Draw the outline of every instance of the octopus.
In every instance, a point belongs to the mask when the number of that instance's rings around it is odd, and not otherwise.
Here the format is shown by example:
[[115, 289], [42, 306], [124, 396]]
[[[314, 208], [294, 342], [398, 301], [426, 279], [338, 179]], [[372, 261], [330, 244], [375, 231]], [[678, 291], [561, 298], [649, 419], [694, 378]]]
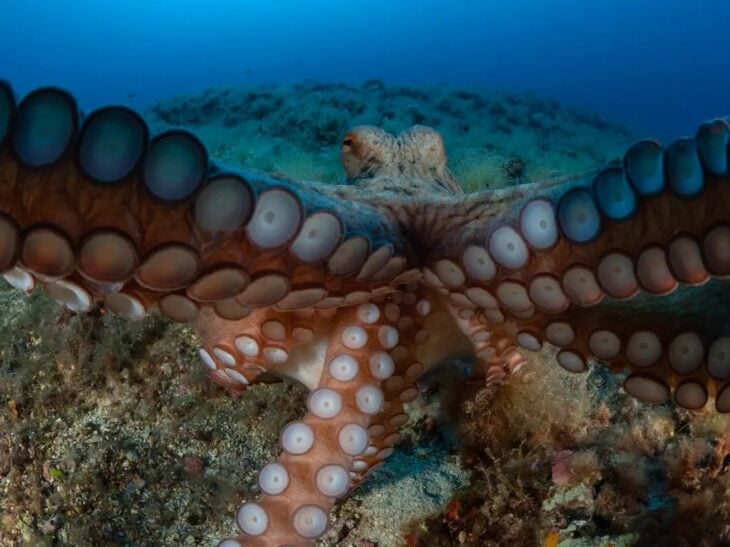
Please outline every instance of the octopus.
[[340, 156], [347, 180], [337, 185], [303, 181], [217, 164], [193, 133], [173, 129], [152, 137], [144, 119], [126, 107], [104, 107], [83, 118], [71, 94], [54, 86], [35, 90], [18, 102], [9, 84], [0, 83], [0, 270], [5, 281], [25, 293], [40, 287], [72, 312], [87, 313], [102, 305], [112, 314], [134, 321], [154, 312], [193, 327], [201, 341], [199, 356], [211, 379], [235, 394], [272, 375], [294, 379], [310, 389], [303, 418], [287, 424], [280, 433], [280, 456], [259, 470], [259, 499], [245, 500], [236, 513], [240, 536], [221, 540], [218, 547], [310, 545], [327, 530], [332, 506], [379, 467], [393, 451], [407, 417], [403, 407], [420, 395], [414, 381], [435, 366], [465, 357], [475, 362], [470, 375], [496, 385], [507, 381], [526, 364], [525, 353], [553, 347], [557, 365], [574, 373], [584, 372], [592, 361], [623, 375], [623, 390], [640, 400], [700, 410], [712, 400], [717, 413], [730, 412], [730, 323], [727, 319], [726, 285], [730, 272], [730, 124], [721, 118], [702, 124], [694, 137], [681, 138], [664, 147], [654, 140], [641, 140], [600, 171], [566, 180], [465, 194], [449, 171], [443, 141], [436, 131], [417, 125], [395, 136], [373, 127], [356, 127], [344, 136]]

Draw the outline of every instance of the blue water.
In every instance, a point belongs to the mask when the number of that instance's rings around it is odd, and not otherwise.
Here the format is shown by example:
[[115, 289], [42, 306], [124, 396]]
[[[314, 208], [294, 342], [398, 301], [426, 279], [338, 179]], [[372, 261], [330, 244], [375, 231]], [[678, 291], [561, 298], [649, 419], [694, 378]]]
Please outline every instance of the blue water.
[[165, 0], [48, 0], [44, 1], [4, 0], [0, 6], [0, 76], [10, 80], [20, 94], [40, 85], [55, 84], [72, 89], [85, 109], [113, 102], [141, 107], [162, 99], [216, 85], [297, 81], [307, 79], [356, 83], [377, 76], [389, 83], [483, 86], [513, 91], [530, 90], [571, 105], [584, 107], [662, 139], [692, 132], [701, 120], [730, 113], [730, 2], [722, 0], [517, 0], [507, 1], [467, 0], [225, 0], [221, 1]]

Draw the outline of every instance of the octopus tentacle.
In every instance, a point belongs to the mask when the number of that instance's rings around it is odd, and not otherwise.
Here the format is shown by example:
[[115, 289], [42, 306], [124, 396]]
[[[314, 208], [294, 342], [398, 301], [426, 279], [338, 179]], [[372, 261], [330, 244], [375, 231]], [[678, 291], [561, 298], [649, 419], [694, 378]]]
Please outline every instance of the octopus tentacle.
[[675, 403], [692, 410], [703, 408], [709, 396], [715, 397], [717, 409], [722, 412], [728, 411], [725, 389], [726, 383], [730, 376], [726, 351], [728, 338], [723, 335], [724, 326], [714, 327], [714, 314], [709, 317], [691, 311], [679, 321], [673, 321], [671, 314], [665, 311], [648, 314], [644, 309], [633, 307], [630, 313], [625, 309], [604, 310], [599, 315], [588, 309], [577, 311], [569, 315], [546, 318], [541, 322], [529, 325], [535, 330], [524, 330], [522, 345], [533, 344], [538, 350], [544, 340], [559, 348], [558, 361], [564, 368], [573, 372], [584, 371], [588, 356], [606, 362], [614, 370], [627, 370], [629, 374], [623, 385], [629, 394], [651, 402], [665, 402], [673, 392]]
[[474, 350], [476, 360], [472, 370], [471, 377], [475, 380], [482, 378], [488, 383], [496, 383], [501, 384], [514, 374], [518, 373], [526, 363], [526, 359], [518, 349], [518, 340], [511, 332], [502, 326], [489, 321], [484, 314], [477, 315], [473, 310], [477, 307], [473, 305], [467, 308], [460, 309], [452, 306], [451, 310], [460, 329], [470, 340]]
[[[615, 369], [631, 372], [624, 385], [628, 393], [650, 401], [665, 401], [673, 391], [676, 403], [691, 409], [703, 407], [708, 395], [715, 395], [717, 410], [730, 411], [730, 391], [725, 361], [726, 325], [715, 285], [730, 273], [730, 231], [728, 169], [730, 126], [725, 120], [714, 120], [702, 125], [694, 138], [680, 138], [664, 149], [655, 141], [640, 141], [629, 149], [621, 162], [613, 163], [589, 180], [534, 191], [509, 191], [507, 207], [495, 208], [495, 196], [466, 197], [458, 202], [463, 212], [455, 220], [465, 228], [435, 247], [423, 279], [463, 307], [469, 303], [488, 320], [505, 328], [522, 348], [537, 351], [545, 340], [558, 348], [557, 362], [571, 372], [584, 371], [589, 356], [609, 363]], [[695, 309], [679, 316], [667, 314], [670, 308], [690, 301]]]
[[[392, 299], [379, 298], [379, 303], [366, 303], [339, 311], [331, 321], [319, 325], [312, 341], [317, 350], [292, 356], [299, 370], [309, 367], [311, 392], [308, 399], [308, 412], [302, 420], [290, 423], [283, 430], [280, 438], [282, 451], [277, 461], [267, 464], [259, 473], [260, 500], [245, 502], [239, 509], [237, 519], [243, 536], [225, 541], [221, 545], [304, 545], [324, 533], [328, 525], [328, 516], [335, 500], [344, 495], [392, 453], [392, 447], [400, 438], [396, 430], [407, 421], [402, 405], [418, 396], [412, 382], [425, 370], [423, 364], [415, 360], [416, 349], [426, 336], [423, 327], [430, 311], [417, 303], [426, 301], [411, 290], [395, 292]], [[275, 319], [267, 319], [260, 328], [282, 340], [287, 330], [283, 323], [269, 324]]]
[[282, 311], [319, 307], [323, 309], [366, 300], [372, 291], [387, 292], [394, 289], [393, 281], [407, 269], [410, 253], [394, 220], [380, 209], [359, 202], [356, 206], [345, 203], [343, 189], [338, 194], [317, 183], [299, 183], [250, 171], [229, 169], [211, 164], [204, 146], [194, 135], [182, 130], [167, 131], [150, 139], [145, 121], [130, 109], [113, 107], [97, 110], [81, 123], [75, 101], [66, 91], [45, 87], [28, 95], [16, 106], [10, 86], [0, 85], [0, 194], [0, 270], [21, 286], [28, 287], [27, 274], [44, 284], [66, 279], [98, 300], [108, 299], [114, 311], [136, 317], [143, 308], [156, 307], [175, 321], [191, 321], [202, 307], [211, 306], [221, 317], [233, 319], [243, 316], [248, 309], [273, 306]]
[[235, 392], [243, 391], [247, 385], [254, 382], [263, 373], [267, 372], [281, 376], [286, 375], [299, 378], [306, 385], [311, 383], [305, 379], [304, 371], [292, 371], [285, 367], [293, 349], [299, 346], [308, 344], [313, 341], [316, 331], [320, 328], [321, 318], [315, 312], [292, 314], [285, 313], [270, 309], [254, 309], [244, 318], [236, 320], [223, 319], [211, 308], [204, 308], [195, 320], [195, 329], [202, 339], [203, 345], [199, 350], [200, 356], [212, 379]]

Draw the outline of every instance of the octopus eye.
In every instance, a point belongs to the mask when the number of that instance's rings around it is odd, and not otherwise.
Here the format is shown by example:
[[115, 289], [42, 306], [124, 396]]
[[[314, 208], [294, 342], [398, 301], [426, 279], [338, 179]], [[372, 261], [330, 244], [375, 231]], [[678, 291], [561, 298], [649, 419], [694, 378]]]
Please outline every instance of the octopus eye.
[[344, 145], [342, 146], [350, 146], [353, 144], [353, 140], [350, 138], [348, 138], [344, 140], [342, 144]]

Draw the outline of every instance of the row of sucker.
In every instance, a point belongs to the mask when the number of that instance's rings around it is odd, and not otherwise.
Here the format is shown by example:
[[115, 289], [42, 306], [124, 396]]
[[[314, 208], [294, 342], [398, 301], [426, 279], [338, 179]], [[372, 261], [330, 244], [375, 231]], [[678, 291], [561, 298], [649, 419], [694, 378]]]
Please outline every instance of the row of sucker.
[[[584, 372], [587, 368], [587, 357], [610, 363], [616, 361], [625, 362], [632, 370], [624, 383], [624, 389], [631, 395], [648, 402], [662, 403], [668, 400], [672, 392], [669, 382], [664, 378], [661, 369], [666, 365], [669, 373], [677, 378], [674, 393], [675, 402], [686, 409], [699, 410], [705, 406], [709, 395], [702, 379], [706, 376], [718, 385], [715, 407], [718, 411], [724, 413], [730, 412], [730, 336], [726, 334], [709, 340], [692, 330], [682, 331], [670, 337], [650, 328], [636, 328], [625, 334], [609, 327], [595, 328], [589, 332], [578, 332], [580, 326], [563, 320], [547, 323], [542, 333], [529, 328], [518, 332], [516, 339], [521, 348], [531, 351], [540, 351], [546, 341], [559, 349], [557, 360], [560, 366], [572, 373]], [[584, 339], [588, 355], [575, 347], [579, 339]]]
[[484, 315], [480, 316], [475, 314], [472, 309], [462, 307], [453, 297], [450, 310], [463, 334], [470, 340], [477, 360], [472, 370], [472, 377], [477, 379], [482, 372], [487, 383], [505, 383], [508, 378], [518, 373], [527, 361], [518, 349], [512, 334], [498, 327]]
[[[292, 349], [298, 345], [310, 343], [314, 338], [317, 318], [302, 312], [290, 315], [284, 315], [272, 310], [258, 310], [252, 314], [236, 335], [230, 339], [220, 336], [221, 329], [215, 328], [220, 322], [215, 322], [211, 328], [212, 338], [207, 346], [199, 349], [200, 358], [209, 370], [212, 379], [231, 389], [240, 391], [259, 374], [271, 367], [276, 367], [286, 362]], [[209, 317], [203, 317], [204, 321], [216, 321]]]
[[459, 260], [443, 258], [423, 270], [425, 282], [446, 294], [465, 294], [477, 287], [468, 287], [470, 282], [485, 285], [497, 281], [483, 307], [496, 316], [494, 301], [498, 301], [502, 309], [521, 319], [530, 318], [537, 310], [554, 314], [564, 311], [572, 302], [580, 306], [596, 305], [607, 295], [616, 299], [632, 298], [642, 290], [661, 295], [671, 292], [681, 283], [693, 285], [704, 283], [712, 275], [720, 277], [730, 275], [730, 259], [726, 252], [730, 245], [730, 227], [726, 225], [711, 226], [700, 240], [689, 234], [677, 233], [667, 246], [647, 245], [635, 260], [618, 248], [605, 252], [594, 269], [581, 263], [570, 264], [561, 274], [539, 273], [525, 282], [499, 278], [500, 267], [506, 274], [519, 270], [529, 263], [531, 252], [547, 251], [555, 246], [561, 237], [573, 244], [586, 244], [596, 239], [606, 221], [619, 222], [632, 218], [637, 211], [639, 198], [658, 194], [666, 187], [682, 198], [692, 198], [702, 192], [706, 177], [718, 176], [728, 173], [728, 144], [730, 140], [730, 125], [724, 120], [715, 120], [701, 125], [695, 139], [680, 138], [664, 150], [654, 140], [639, 141], [628, 150], [621, 165], [613, 165], [597, 174], [590, 188], [576, 187], [566, 190], [556, 203], [545, 197], [538, 197], [528, 201], [517, 216], [516, 225], [502, 224], [492, 230], [483, 243], [476, 242], [466, 245]]
[[600, 234], [604, 218], [611, 221], [620, 222], [630, 219], [637, 211], [639, 198], [658, 195], [666, 188], [681, 198], [693, 198], [701, 193], [708, 177], [725, 175], [728, 171], [728, 144], [730, 140], [730, 126], [727, 121], [720, 119], [702, 124], [695, 138], [682, 138], [673, 142], [664, 151], [656, 141], [648, 140], [640, 141], [631, 147], [624, 156], [622, 165], [612, 165], [597, 175], [591, 188], [573, 188], [562, 196], [557, 205], [557, 216], [561, 232], [572, 244], [585, 244], [591, 242]]
[[574, 264], [567, 268], [560, 278], [550, 273], [540, 273], [533, 276], [527, 284], [509, 279], [498, 282], [493, 293], [482, 287], [470, 287], [462, 293], [450, 292], [450, 298], [463, 307], [468, 307], [463, 301], [468, 301], [474, 306], [490, 310], [503, 309], [520, 319], [527, 319], [533, 316], [537, 310], [549, 313], [559, 313], [566, 310], [571, 302], [584, 307], [600, 303], [606, 295], [619, 300], [633, 297], [643, 290], [654, 295], [666, 295], [675, 290], [681, 283], [689, 285], [701, 285], [712, 277], [725, 278], [730, 274], [730, 257], [727, 252], [730, 247], [730, 226], [723, 224], [711, 227], [700, 241], [689, 235], [678, 234], [666, 247], [656, 244], [646, 246], [635, 260], [620, 250], [609, 251], [599, 259], [595, 272], [586, 266]]
[[[324, 358], [324, 371], [318, 384], [313, 386], [307, 401], [308, 414], [301, 420], [290, 422], [283, 429], [279, 437], [282, 453], [278, 459], [265, 465], [258, 474], [258, 486], [263, 495], [259, 501], [247, 501], [239, 507], [236, 519], [243, 536], [225, 540], [220, 545], [241, 546], [248, 539], [261, 537], [273, 531], [274, 521], [285, 521], [300, 541], [316, 539], [327, 530], [329, 505], [349, 491], [354, 483], [383, 462], [393, 451], [392, 446], [401, 439], [395, 431], [384, 437], [386, 432], [403, 424], [408, 417], [400, 410], [400, 403], [413, 401], [418, 391], [407, 385], [424, 370], [420, 363], [413, 363], [403, 371], [409, 382], [396, 374], [399, 348], [408, 355], [400, 335], [411, 327], [401, 322], [400, 308], [396, 303], [362, 303], [354, 311], [349, 321], [341, 327]], [[236, 340], [236, 349], [248, 359], [260, 352], [259, 340], [282, 340], [288, 334], [285, 326], [277, 321], [268, 320], [261, 325], [258, 339]], [[232, 365], [217, 355], [213, 359], [206, 351], [200, 354], [208, 366], [221, 370], [225, 364], [227, 373]], [[415, 294], [410, 291], [396, 300], [412, 300], [415, 308]], [[293, 489], [297, 491], [294, 504], [287, 499], [286, 493]], [[347, 389], [354, 389], [354, 398], [347, 397]], [[399, 406], [391, 401], [395, 394]], [[380, 422], [387, 418], [387, 427]]]
[[[368, 228], [349, 228], [338, 212], [336, 203], [323, 196], [303, 194], [289, 181], [252, 174], [228, 173], [209, 167], [208, 152], [193, 134], [175, 129], [150, 138], [146, 123], [138, 114], [124, 107], [105, 107], [94, 112], [81, 123], [74, 97], [58, 88], [41, 88], [29, 94], [17, 106], [10, 86], [0, 81], [0, 148], [8, 145], [17, 161], [27, 168], [44, 168], [71, 158], [86, 178], [95, 185], [114, 186], [139, 178], [148, 195], [163, 206], [190, 202], [192, 220], [209, 239], [241, 230], [255, 250], [277, 252], [284, 248], [303, 265], [322, 265], [333, 278], [351, 276], [360, 284], [397, 284], [412, 278], [414, 273], [406, 271], [407, 260], [389, 239], [370, 240]], [[159, 292], [185, 291], [178, 297], [215, 306], [225, 316], [240, 318], [249, 308], [276, 305], [281, 309], [300, 309], [322, 302], [324, 307], [356, 303], [356, 296], [332, 294], [323, 286], [293, 287], [284, 272], [249, 273], [239, 264], [206, 265], [197, 248], [183, 243], [171, 243], [154, 247], [141, 257], [132, 238], [116, 229], [96, 229], [85, 236], [76, 254], [70, 237], [57, 226], [37, 226], [24, 233], [11, 216], [0, 215], [0, 271], [10, 270], [19, 260], [22, 267], [46, 283], [68, 277], [76, 268], [94, 292], [113, 293], [132, 278], [144, 289]], [[380, 234], [389, 234], [388, 222], [373, 211], [371, 222], [384, 224]]]

